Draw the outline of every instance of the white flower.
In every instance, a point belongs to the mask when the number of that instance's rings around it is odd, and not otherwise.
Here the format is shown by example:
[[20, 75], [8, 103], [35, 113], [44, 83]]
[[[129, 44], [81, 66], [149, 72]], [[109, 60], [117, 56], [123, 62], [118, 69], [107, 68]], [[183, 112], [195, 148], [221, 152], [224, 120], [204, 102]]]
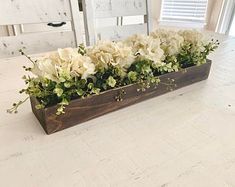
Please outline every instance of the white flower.
[[206, 42], [206, 38], [204, 38], [203, 34], [200, 32], [196, 30], [182, 30], [184, 31], [179, 31], [179, 33], [184, 39], [186, 43], [191, 44], [191, 52], [195, 54], [196, 53], [198, 53], [198, 55], [205, 50], [204, 43], [209, 43], [207, 42]]
[[103, 68], [107, 68], [109, 64], [110, 65], [116, 66], [118, 65], [121, 67], [127, 68], [128, 67], [133, 63], [135, 58], [132, 54], [131, 48], [123, 45], [122, 43], [118, 42], [119, 43], [108, 41], [102, 41], [104, 42], [100, 42], [96, 45], [89, 49], [87, 53], [88, 55], [97, 66]]
[[150, 36], [156, 39], [156, 38], [160, 39], [161, 43], [161, 47], [164, 51], [166, 54], [167, 55], [171, 55], [169, 56], [175, 55], [179, 53], [182, 45], [184, 41], [184, 38], [175, 31], [171, 30], [161, 29], [159, 29], [154, 32], [151, 33]]
[[118, 50], [114, 55], [115, 60], [117, 63], [118, 64], [122, 67], [129, 68], [134, 61], [135, 61], [135, 57], [132, 53], [132, 51], [131, 47], [125, 46], [123, 43], [119, 42], [118, 44], [117, 42]]
[[62, 49], [60, 47], [57, 51], [60, 58], [62, 60], [66, 62], [71, 62], [73, 58], [76, 58], [79, 54], [77, 49], [71, 48], [66, 48]]
[[161, 64], [163, 59], [164, 59], [164, 52], [160, 47], [160, 41], [159, 39], [155, 39], [151, 37], [143, 35], [140, 35], [136, 34], [126, 39], [123, 43], [127, 46], [131, 48], [132, 48], [132, 53], [136, 55], [140, 58], [143, 59], [147, 59], [152, 61], [156, 64]]
[[36, 61], [34, 66], [31, 71], [32, 71], [33, 75], [34, 74], [40, 78], [46, 78], [56, 82], [59, 82], [59, 66], [52, 61], [51, 59], [47, 58], [44, 59]]
[[202, 33], [201, 33], [196, 30], [185, 30], [177, 32], [183, 37], [185, 41], [193, 44], [198, 45], [198, 44], [200, 45], [203, 41], [204, 38], [203, 37]]
[[86, 56], [81, 56], [83, 55], [79, 54], [77, 56], [72, 58], [72, 60], [71, 71], [72, 75], [80, 77], [83, 79], [85, 79], [91, 75], [95, 74], [95, 66], [92, 62], [90, 58]]
[[61, 78], [63, 77], [80, 77], [83, 79], [85, 79], [91, 75], [95, 74], [95, 66], [92, 62], [90, 58], [87, 56], [82, 56], [82, 55], [78, 53], [77, 49], [70, 48], [67, 48], [63, 49], [58, 49], [58, 51], [50, 54], [46, 57], [40, 60], [36, 61], [32, 71], [34, 74], [41, 78], [46, 78], [56, 82], [59, 82], [64, 79]]

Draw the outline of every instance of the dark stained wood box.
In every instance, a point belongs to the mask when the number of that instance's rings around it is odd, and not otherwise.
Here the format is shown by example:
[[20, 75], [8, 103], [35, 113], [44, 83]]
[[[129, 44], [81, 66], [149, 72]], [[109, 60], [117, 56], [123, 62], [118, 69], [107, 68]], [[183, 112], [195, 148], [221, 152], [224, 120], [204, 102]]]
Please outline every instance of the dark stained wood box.
[[[83, 99], [78, 99], [72, 100], [65, 110], [65, 114], [59, 115], [61, 116], [56, 115], [56, 105], [48, 108], [37, 110], [34, 106], [38, 104], [37, 98], [30, 98], [31, 102], [32, 110], [47, 134], [50, 134], [73, 126], [89, 120], [105, 114], [122, 108], [145, 100], [150, 98], [164, 94], [171, 91], [168, 86], [164, 84], [160, 84], [156, 87], [151, 87], [145, 91], [136, 91], [140, 88], [140, 84], [134, 84], [126, 86], [119, 88], [117, 88], [100, 93], [100, 95], [93, 95], [87, 98]], [[178, 89], [191, 84], [207, 79], [209, 74], [211, 65], [211, 61], [207, 59], [207, 63], [200, 66], [193, 66], [185, 69], [178, 72], [174, 72], [165, 74], [159, 77], [162, 83], [166, 83], [169, 82], [169, 79], [174, 79], [175, 86], [174, 89]], [[126, 94], [122, 96], [123, 100], [121, 101], [117, 101], [116, 98], [124, 90]]]

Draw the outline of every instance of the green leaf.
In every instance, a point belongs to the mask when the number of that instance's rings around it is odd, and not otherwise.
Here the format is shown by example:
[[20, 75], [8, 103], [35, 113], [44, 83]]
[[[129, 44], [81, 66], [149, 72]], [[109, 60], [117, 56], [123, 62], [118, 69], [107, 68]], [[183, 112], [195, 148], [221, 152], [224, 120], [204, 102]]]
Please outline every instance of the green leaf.
[[46, 108], [45, 107], [43, 104], [39, 104], [34, 107], [39, 110], [40, 109]]
[[81, 89], [77, 89], [76, 92], [79, 96], [82, 96], [84, 93], [85, 92]]
[[69, 103], [67, 99], [65, 98], [64, 97], [60, 103], [62, 105], [69, 105]]
[[128, 73], [128, 79], [133, 82], [135, 82], [137, 79], [137, 72], [131, 71]]
[[60, 77], [59, 80], [61, 82], [65, 82], [67, 80], [63, 77]]
[[59, 88], [55, 88], [53, 92], [56, 94], [57, 94], [58, 97], [61, 97], [63, 93], [63, 89]]
[[109, 76], [109, 77], [106, 81], [106, 82], [110, 87], [114, 88], [116, 84], [116, 80], [111, 76]]
[[89, 83], [88, 86], [89, 90], [90, 89], [94, 88], [94, 84], [93, 83]]
[[99, 94], [101, 89], [99, 88], [93, 88], [92, 90], [92, 94], [93, 93], [98, 95]]
[[84, 79], [82, 79], [77, 82], [77, 87], [80, 88], [85, 88], [87, 81]]
[[152, 71], [149, 65], [144, 65], [142, 68], [142, 72], [145, 74], [147, 74], [151, 72]]
[[65, 113], [64, 110], [65, 108], [62, 104], [61, 106], [57, 108], [57, 110], [56, 115], [60, 115]]
[[107, 90], [107, 83], [103, 83], [102, 86], [103, 89], [106, 90]]
[[69, 82], [65, 82], [64, 85], [66, 88], [70, 88], [71, 87], [71, 83]]

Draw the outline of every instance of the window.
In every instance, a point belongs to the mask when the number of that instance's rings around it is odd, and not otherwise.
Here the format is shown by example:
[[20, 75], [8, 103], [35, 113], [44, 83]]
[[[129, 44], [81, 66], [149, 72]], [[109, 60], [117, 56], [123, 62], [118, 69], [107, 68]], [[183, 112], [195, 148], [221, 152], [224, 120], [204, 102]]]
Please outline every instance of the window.
[[161, 15], [160, 20], [162, 22], [187, 23], [203, 25], [204, 25], [206, 21], [207, 1], [209, 0], [163, 0], [162, 3]]

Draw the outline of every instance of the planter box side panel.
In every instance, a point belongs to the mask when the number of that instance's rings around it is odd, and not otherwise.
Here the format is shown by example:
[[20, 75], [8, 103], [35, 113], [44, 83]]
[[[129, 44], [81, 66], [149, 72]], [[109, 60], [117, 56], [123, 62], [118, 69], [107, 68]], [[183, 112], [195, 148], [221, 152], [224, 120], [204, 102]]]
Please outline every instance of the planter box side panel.
[[30, 97], [31, 107], [34, 114], [38, 120], [45, 131], [46, 133], [47, 131], [47, 127], [46, 123], [45, 110], [43, 109], [36, 109], [35, 106], [39, 104], [38, 100], [34, 97]]

